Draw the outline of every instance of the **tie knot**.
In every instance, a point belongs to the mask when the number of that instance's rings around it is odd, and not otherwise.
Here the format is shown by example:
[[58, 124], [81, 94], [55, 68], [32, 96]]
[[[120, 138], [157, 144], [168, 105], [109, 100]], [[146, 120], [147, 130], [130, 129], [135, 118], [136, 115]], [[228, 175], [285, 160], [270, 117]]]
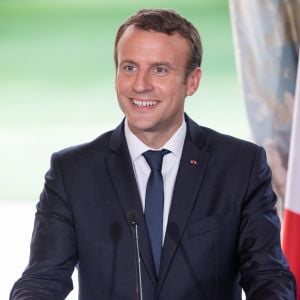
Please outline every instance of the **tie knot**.
[[169, 153], [170, 153], [170, 151], [166, 149], [164, 149], [157, 151], [153, 150], [149, 150], [143, 153], [143, 155], [151, 169], [152, 170], [156, 170], [161, 171], [163, 156]]

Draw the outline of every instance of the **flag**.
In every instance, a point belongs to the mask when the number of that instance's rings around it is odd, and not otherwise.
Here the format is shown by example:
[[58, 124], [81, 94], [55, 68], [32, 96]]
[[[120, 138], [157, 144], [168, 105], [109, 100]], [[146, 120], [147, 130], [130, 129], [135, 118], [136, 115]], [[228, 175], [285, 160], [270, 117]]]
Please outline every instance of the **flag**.
[[[284, 214], [283, 237], [283, 250], [289, 263], [290, 267], [296, 278], [297, 284], [297, 290], [300, 291], [300, 63], [298, 63], [298, 72], [296, 84], [296, 92], [295, 96], [293, 118], [290, 149], [288, 168], [286, 193]], [[300, 293], [298, 292], [297, 300], [300, 300]]]

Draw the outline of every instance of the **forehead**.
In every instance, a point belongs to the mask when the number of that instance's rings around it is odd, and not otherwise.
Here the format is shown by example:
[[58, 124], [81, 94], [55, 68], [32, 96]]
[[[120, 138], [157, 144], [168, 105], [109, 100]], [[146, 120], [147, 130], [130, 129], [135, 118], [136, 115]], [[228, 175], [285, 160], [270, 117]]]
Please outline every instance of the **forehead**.
[[130, 59], [126, 56], [133, 56], [136, 58], [143, 58], [145, 59], [153, 57], [164, 59], [173, 59], [177, 60], [180, 59], [186, 61], [187, 58], [191, 50], [189, 44], [187, 40], [177, 33], [170, 35], [164, 33], [152, 31], [148, 31], [137, 28], [132, 25], [125, 30], [118, 43], [117, 48], [117, 56], [120, 63], [120, 59]]

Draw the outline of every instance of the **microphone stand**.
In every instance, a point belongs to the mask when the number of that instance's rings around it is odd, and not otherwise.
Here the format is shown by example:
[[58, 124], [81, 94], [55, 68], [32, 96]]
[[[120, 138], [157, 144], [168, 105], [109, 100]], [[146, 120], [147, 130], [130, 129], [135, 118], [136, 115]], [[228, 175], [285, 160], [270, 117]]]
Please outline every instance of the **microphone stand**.
[[137, 300], [143, 300], [142, 286], [141, 273], [140, 255], [139, 251], [138, 230], [138, 215], [136, 211], [130, 211], [128, 214], [128, 220], [132, 230], [134, 243], [135, 255], [135, 261], [136, 281], [136, 292]]

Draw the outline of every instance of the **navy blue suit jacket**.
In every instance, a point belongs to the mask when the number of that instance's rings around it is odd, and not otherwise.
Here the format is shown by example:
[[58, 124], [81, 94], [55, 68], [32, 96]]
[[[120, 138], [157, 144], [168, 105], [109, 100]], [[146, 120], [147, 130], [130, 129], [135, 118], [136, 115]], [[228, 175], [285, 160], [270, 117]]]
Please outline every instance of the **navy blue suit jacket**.
[[264, 150], [256, 145], [217, 133], [209, 129], [199, 126], [186, 117], [188, 128], [175, 187], [162, 254], [160, 271], [157, 279], [152, 257], [150, 244], [131, 161], [121, 124], [116, 130], [104, 134], [93, 142], [61, 151], [53, 155], [50, 169], [46, 176], [45, 186], [38, 204], [31, 246], [30, 262], [22, 276], [15, 284], [10, 297], [15, 300], [64, 299], [72, 288], [71, 275], [76, 264], [79, 270], [79, 299], [84, 300], [131, 300], [135, 299], [135, 282], [134, 251], [132, 235], [126, 216], [128, 211], [136, 209], [141, 219], [139, 229], [144, 300], [221, 300], [241, 300], [241, 286], [246, 291], [247, 299], [264, 300], [295, 299], [295, 284], [280, 247], [280, 223], [274, 207], [276, 200], [271, 187], [271, 173], [267, 164]]

